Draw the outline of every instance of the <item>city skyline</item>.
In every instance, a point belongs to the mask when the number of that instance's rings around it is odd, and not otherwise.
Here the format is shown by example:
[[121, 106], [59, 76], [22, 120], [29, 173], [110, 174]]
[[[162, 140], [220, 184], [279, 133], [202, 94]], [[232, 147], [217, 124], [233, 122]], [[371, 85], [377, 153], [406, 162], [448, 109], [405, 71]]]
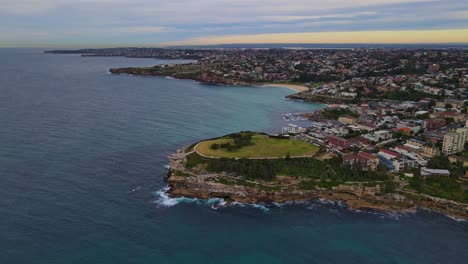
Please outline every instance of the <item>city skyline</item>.
[[336, 0], [325, 1], [285, 0], [270, 1], [258, 0], [222, 1], [206, 0], [196, 1], [178, 0], [169, 2], [142, 0], [131, 1], [125, 0], [79, 0], [72, 3], [61, 0], [32, 1], [28, 0], [10, 1], [0, 0], [2, 7], [0, 13], [0, 47], [71, 47], [136, 46], [199, 45], [242, 43], [468, 43], [468, 3], [458, 0], [441, 1], [437, 0], [379, 0], [375, 1], [363, 0], [352, 1]]

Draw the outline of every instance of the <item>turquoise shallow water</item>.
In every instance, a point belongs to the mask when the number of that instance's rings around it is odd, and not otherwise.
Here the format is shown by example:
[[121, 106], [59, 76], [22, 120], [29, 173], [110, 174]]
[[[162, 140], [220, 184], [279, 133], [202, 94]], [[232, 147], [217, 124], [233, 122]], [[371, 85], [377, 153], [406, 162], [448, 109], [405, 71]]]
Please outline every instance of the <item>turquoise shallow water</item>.
[[165, 186], [162, 177], [168, 162], [166, 156], [181, 146], [202, 139], [241, 130], [277, 131], [280, 126], [287, 123], [281, 119], [284, 113], [313, 110], [320, 106], [284, 100], [291, 90], [276, 88], [208, 86], [189, 81], [160, 78], [109, 75], [105, 72], [111, 67], [152, 65], [165, 62], [149, 59], [101, 58], [43, 54], [40, 50], [22, 50], [2, 49], [0, 53], [0, 166], [0, 263], [344, 263], [463, 263], [467, 259], [468, 225], [437, 214], [424, 211], [409, 215], [385, 215], [350, 212], [338, 205], [329, 205], [317, 202], [269, 208], [235, 206], [214, 211], [203, 201], [193, 201], [164, 199], [159, 191]]

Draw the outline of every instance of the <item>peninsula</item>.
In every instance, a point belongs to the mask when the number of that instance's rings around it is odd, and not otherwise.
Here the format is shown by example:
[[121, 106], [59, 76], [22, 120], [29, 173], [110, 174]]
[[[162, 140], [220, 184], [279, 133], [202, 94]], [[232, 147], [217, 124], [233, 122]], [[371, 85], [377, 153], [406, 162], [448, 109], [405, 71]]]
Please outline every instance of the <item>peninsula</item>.
[[[426, 208], [459, 218], [468, 219], [468, 204], [466, 200], [458, 201], [436, 197], [414, 189], [412, 181], [404, 177], [396, 177], [387, 172], [385, 168], [371, 162], [368, 167], [362, 167], [360, 162], [350, 163], [348, 158], [344, 159], [337, 155], [331, 155], [318, 146], [293, 137], [250, 132], [240, 132], [214, 139], [202, 141], [179, 150], [170, 157], [170, 170], [167, 177], [171, 195], [205, 199], [212, 198], [223, 198], [228, 202], [257, 203], [278, 203], [319, 199], [344, 202], [351, 209], [368, 210], [410, 212], [419, 207]], [[356, 154], [356, 160], [360, 155], [365, 159], [372, 155]]]

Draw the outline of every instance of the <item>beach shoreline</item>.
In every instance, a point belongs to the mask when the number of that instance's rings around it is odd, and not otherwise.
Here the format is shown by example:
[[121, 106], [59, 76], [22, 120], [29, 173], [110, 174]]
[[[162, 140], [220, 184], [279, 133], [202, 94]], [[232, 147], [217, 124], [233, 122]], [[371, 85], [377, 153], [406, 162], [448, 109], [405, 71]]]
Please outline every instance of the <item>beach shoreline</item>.
[[261, 84], [262, 87], [272, 87], [281, 88], [285, 88], [299, 92], [297, 93], [308, 91], [309, 89], [307, 86], [303, 85], [284, 84], [275, 83], [268, 83], [264, 84]]

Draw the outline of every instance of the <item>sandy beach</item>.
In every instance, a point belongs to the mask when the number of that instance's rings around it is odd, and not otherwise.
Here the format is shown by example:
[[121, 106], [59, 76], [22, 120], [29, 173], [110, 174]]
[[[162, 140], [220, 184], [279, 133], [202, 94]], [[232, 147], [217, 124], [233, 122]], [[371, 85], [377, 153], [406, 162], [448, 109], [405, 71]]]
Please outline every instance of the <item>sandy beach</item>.
[[303, 92], [308, 90], [309, 89], [307, 86], [301, 85], [283, 84], [275, 83], [268, 83], [261, 86], [277, 87], [286, 88], [293, 90], [297, 92]]

